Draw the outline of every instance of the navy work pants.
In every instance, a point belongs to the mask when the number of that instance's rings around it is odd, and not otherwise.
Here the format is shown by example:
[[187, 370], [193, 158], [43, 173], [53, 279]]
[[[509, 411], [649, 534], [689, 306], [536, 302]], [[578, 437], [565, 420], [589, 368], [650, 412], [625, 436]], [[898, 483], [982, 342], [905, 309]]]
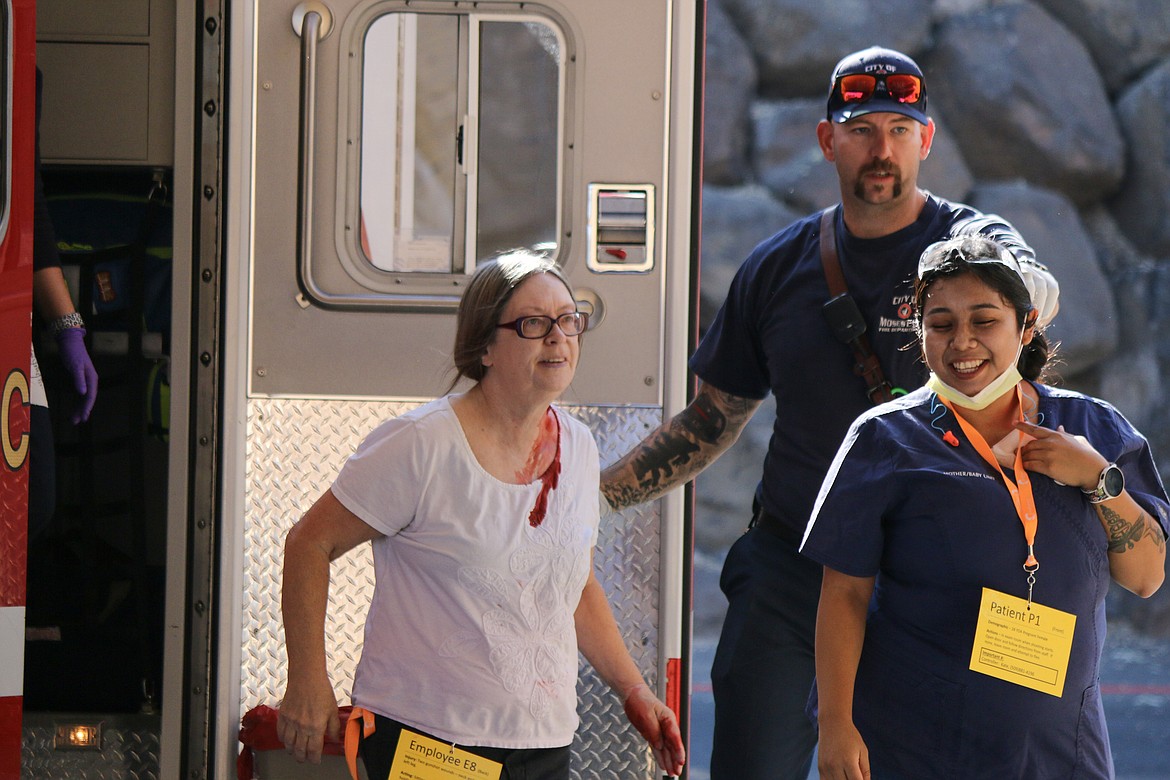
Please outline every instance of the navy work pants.
[[710, 779], [714, 780], [807, 780], [817, 733], [805, 710], [815, 675], [814, 654], [815, 624], [823, 567], [798, 553], [796, 534], [779, 535], [757, 523], [737, 540], [729, 550], [721, 575], [720, 586], [730, 603], [714, 658], [711, 675], [715, 706], [715, 720]]

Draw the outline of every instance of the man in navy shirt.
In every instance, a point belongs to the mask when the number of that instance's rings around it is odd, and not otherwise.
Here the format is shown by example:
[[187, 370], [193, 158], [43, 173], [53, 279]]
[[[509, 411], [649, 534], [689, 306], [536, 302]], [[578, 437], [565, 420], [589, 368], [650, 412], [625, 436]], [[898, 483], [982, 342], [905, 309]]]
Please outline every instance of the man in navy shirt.
[[[815, 128], [822, 153], [837, 170], [842, 200], [825, 222], [847, 288], [864, 324], [829, 316], [821, 309], [832, 296], [821, 254], [822, 213], [816, 213], [793, 223], [759, 244], [739, 269], [723, 305], [689, 363], [701, 382], [695, 400], [602, 474], [602, 492], [614, 509], [652, 500], [692, 479], [732, 445], [769, 391], [776, 397], [776, 417], [748, 531], [728, 550], [720, 585], [730, 603], [711, 672], [716, 710], [711, 776], [715, 780], [804, 780], [808, 775], [817, 732], [804, 710], [814, 676], [813, 638], [822, 567], [797, 552], [821, 482], [850, 423], [874, 402], [920, 387], [928, 375], [913, 344], [912, 285], [919, 257], [929, 244], [962, 233], [981, 232], [1010, 248], [1027, 270], [1027, 282], [1043, 323], [1053, 318], [1057, 307], [1057, 285], [1015, 230], [1002, 219], [932, 195], [917, 186], [919, 167], [929, 154], [936, 126], [926, 113], [926, 88], [922, 72], [913, 59], [893, 50], [874, 47], [845, 56], [833, 71], [826, 116]], [[865, 355], [877, 356], [882, 376], [854, 371]], [[846, 344], [838, 333], [856, 336], [861, 330], [869, 344]]]

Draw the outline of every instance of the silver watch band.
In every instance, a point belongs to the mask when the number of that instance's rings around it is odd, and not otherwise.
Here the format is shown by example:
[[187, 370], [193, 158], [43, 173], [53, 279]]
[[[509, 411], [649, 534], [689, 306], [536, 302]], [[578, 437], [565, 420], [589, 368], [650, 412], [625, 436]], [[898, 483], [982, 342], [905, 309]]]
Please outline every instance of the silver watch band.
[[71, 328], [84, 328], [84, 322], [81, 315], [75, 311], [52, 320], [49, 324], [49, 328], [53, 336], [57, 336], [62, 332]]

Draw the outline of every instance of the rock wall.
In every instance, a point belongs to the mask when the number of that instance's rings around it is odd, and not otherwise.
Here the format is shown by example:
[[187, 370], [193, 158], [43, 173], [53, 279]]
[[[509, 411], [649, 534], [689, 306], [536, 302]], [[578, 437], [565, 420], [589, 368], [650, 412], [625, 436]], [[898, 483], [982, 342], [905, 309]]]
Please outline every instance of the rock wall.
[[[1165, 480], [1170, 474], [1170, 413], [1166, 401], [1170, 363], [1170, 340], [1163, 335], [1170, 315], [1170, 9], [1163, 0], [913, 0], [708, 0], [701, 317], [705, 327], [721, 303], [733, 273], [754, 245], [795, 218], [839, 201], [835, 170], [820, 155], [813, 128], [824, 115], [830, 71], [844, 54], [875, 44], [902, 50], [917, 59], [927, 77], [929, 110], [939, 128], [931, 157], [923, 164], [921, 185], [938, 195], [1002, 215], [1014, 223], [1061, 282], [1061, 310], [1048, 335], [1060, 342], [1062, 384], [1110, 400], [1149, 438]], [[737, 446], [696, 481], [699, 506], [696, 541], [700, 556], [716, 572], [721, 555], [744, 527], [773, 419], [764, 407]], [[1111, 610], [1143, 630], [1170, 636], [1169, 586], [1148, 601], [1111, 593]], [[719, 620], [698, 610], [698, 630]]]

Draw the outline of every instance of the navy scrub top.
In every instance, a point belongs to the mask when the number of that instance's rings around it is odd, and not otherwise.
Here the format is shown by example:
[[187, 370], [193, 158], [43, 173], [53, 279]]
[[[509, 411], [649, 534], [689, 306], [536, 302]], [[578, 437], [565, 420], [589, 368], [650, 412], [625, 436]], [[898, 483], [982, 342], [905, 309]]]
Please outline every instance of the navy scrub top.
[[[847, 575], [876, 578], [855, 688], [854, 721], [869, 749], [873, 765], [909, 778], [1111, 778], [1114, 774], [1097, 676], [1106, 632], [1105, 601], [1110, 582], [1106, 535], [1095, 511], [1076, 487], [1062, 486], [1040, 474], [1031, 474], [1038, 515], [1035, 550], [1040, 566], [1032, 598], [1043, 605], [1075, 614], [1077, 619], [1064, 694], [1059, 698], [968, 670], [983, 587], [1026, 598], [1026, 576], [1021, 567], [1027, 552], [1022, 525], [1000, 476], [970, 445], [954, 417], [931, 391], [922, 389], [864, 414], [852, 426], [824, 482], [801, 551], [821, 563]], [[1039, 385], [1039, 425], [1086, 436], [1099, 452], [1124, 470], [1128, 493], [1166, 530], [1170, 506], [1145, 438], [1110, 404], [1078, 393]], [[942, 440], [945, 432], [952, 431], [961, 444], [955, 448]]]

